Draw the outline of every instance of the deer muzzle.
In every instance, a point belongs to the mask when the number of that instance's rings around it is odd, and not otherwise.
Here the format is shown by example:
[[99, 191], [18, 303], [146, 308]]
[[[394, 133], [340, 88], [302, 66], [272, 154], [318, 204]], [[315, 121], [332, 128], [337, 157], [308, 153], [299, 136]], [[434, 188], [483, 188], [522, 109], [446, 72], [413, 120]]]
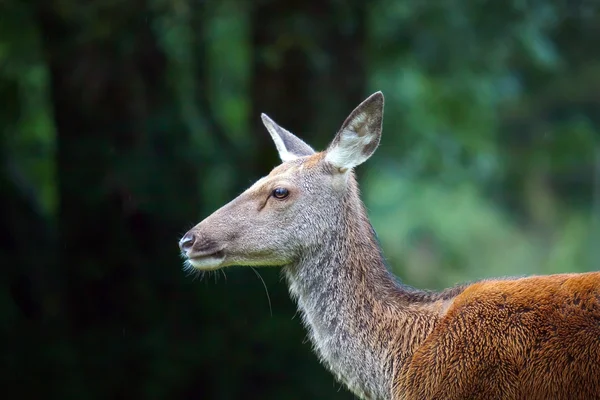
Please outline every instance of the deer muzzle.
[[198, 233], [191, 230], [184, 235], [179, 242], [179, 246], [182, 254], [186, 260], [188, 264], [197, 269], [206, 270], [215, 269], [219, 268], [225, 257], [225, 245], [220, 245], [215, 241], [208, 238], [204, 235]]

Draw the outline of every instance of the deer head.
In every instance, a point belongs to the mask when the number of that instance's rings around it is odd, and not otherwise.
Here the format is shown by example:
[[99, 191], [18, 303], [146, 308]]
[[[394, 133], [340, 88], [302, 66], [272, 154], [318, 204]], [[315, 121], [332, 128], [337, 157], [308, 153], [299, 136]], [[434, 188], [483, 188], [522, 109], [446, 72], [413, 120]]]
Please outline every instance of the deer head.
[[278, 125], [266, 115], [262, 114], [262, 121], [273, 139], [282, 163], [236, 198], [195, 226], [180, 239], [179, 246], [187, 264], [198, 270], [213, 270], [233, 265], [244, 266], [284, 266], [297, 262], [311, 249], [319, 246], [324, 236], [337, 226], [337, 221], [343, 218], [346, 194], [353, 186], [353, 168], [367, 160], [375, 151], [380, 141], [383, 114], [384, 98], [381, 92], [377, 92], [366, 99], [350, 114], [325, 152], [317, 152], [296, 136]]

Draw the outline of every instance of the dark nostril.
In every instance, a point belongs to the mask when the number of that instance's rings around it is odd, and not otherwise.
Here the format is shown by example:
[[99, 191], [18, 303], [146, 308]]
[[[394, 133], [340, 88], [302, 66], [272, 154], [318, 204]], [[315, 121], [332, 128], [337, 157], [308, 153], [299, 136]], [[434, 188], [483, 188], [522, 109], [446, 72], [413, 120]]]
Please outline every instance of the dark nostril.
[[182, 251], [186, 251], [190, 249], [193, 245], [195, 241], [195, 235], [191, 232], [187, 232], [180, 241], [179, 246]]

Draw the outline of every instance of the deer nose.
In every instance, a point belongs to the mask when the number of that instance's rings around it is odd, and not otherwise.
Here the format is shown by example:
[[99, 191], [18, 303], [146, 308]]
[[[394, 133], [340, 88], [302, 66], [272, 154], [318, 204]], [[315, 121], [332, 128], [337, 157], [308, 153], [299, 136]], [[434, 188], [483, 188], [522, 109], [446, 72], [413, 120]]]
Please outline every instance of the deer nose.
[[187, 232], [179, 242], [179, 246], [181, 250], [181, 251], [186, 252], [192, 247], [196, 239], [195, 234], [191, 232]]

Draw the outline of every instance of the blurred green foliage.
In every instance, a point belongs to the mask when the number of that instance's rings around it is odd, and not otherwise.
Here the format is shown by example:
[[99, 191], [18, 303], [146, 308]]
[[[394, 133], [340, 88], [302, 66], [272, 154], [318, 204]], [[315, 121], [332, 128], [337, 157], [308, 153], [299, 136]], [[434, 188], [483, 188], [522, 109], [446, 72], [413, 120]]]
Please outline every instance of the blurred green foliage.
[[269, 294], [252, 270], [236, 268], [200, 282], [183, 274], [177, 248], [178, 236], [278, 164], [276, 152], [258, 117], [263, 111], [319, 149], [324, 148], [349, 112], [369, 93], [382, 89], [386, 97], [384, 132], [380, 151], [358, 171], [365, 202], [391, 267], [403, 281], [421, 288], [440, 288], [485, 277], [596, 270], [600, 259], [600, 56], [600, 3], [593, 1], [443, 1], [392, 0], [315, 2], [154, 0], [77, 2], [68, 0], [4, 1], [0, 6], [0, 93], [2, 220], [1, 258], [4, 284], [0, 296], [4, 398], [140, 398], [259, 399], [351, 398], [319, 364], [276, 270], [261, 270]]

